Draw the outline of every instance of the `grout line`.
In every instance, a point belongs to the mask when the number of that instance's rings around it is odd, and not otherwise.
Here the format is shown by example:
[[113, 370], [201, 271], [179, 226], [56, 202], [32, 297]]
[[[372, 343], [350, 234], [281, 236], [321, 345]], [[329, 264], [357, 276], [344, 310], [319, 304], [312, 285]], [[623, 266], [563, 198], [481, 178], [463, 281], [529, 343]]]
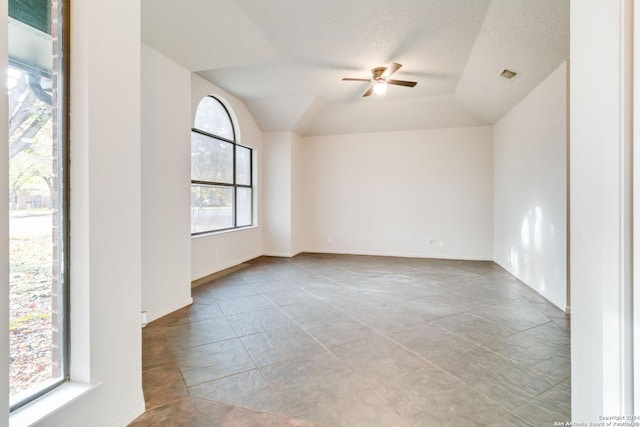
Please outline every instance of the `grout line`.
[[[288, 417], [289, 415], [289, 408], [285, 406], [283, 401], [282, 401], [270, 382], [264, 375], [261, 368], [258, 364], [254, 357], [247, 347], [235, 328], [231, 323], [228, 318], [226, 313], [219, 307], [225, 319], [229, 324], [236, 334], [236, 338], [241, 344], [245, 351], [249, 356], [258, 372], [268, 386], [270, 390], [272, 395], [277, 401], [285, 412]], [[235, 406], [239, 406], [234, 404], [233, 404]]]

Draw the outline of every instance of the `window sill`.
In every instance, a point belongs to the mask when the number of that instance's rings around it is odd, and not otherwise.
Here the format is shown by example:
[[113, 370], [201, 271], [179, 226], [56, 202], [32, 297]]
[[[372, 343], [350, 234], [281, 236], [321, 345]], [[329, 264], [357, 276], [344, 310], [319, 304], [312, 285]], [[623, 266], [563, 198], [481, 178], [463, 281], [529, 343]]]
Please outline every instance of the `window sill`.
[[92, 385], [81, 383], [68, 382], [62, 385], [53, 391], [17, 410], [12, 413], [9, 418], [9, 427], [22, 427], [34, 425], [64, 407], [98, 387], [101, 384]]
[[219, 231], [214, 231], [195, 235], [191, 235], [191, 239], [197, 239], [217, 236], [226, 234], [246, 231], [250, 231], [259, 228], [256, 224], [251, 226], [223, 230]]

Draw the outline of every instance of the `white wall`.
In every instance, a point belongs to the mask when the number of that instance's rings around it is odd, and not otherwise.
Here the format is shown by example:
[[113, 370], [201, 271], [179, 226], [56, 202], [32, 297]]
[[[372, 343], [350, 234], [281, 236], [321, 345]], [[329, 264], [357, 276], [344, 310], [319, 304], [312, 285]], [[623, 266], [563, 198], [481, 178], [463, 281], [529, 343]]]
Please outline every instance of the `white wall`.
[[240, 100], [193, 73], [192, 75], [191, 88], [191, 128], [195, 118], [195, 112], [199, 103], [204, 96], [215, 95], [229, 107], [236, 127], [236, 139], [241, 144], [254, 149], [253, 155], [254, 169], [254, 186], [257, 182], [256, 192], [254, 202], [254, 223], [257, 227], [194, 237], [191, 244], [191, 279], [195, 280], [262, 255], [262, 235], [259, 226], [261, 218], [261, 214], [259, 210], [261, 197], [261, 180], [262, 132], [246, 107]]
[[42, 421], [40, 426], [125, 426], [144, 410], [141, 377], [141, 251], [140, 32], [140, 4], [138, 0], [116, 0], [105, 2], [74, 0], [71, 12], [71, 176], [71, 380], [93, 384], [95, 388]]
[[291, 207], [291, 215], [292, 219], [291, 228], [292, 232], [291, 243], [291, 254], [298, 254], [304, 250], [304, 236], [306, 231], [305, 226], [306, 210], [305, 212], [307, 189], [306, 191], [305, 173], [303, 161], [303, 139], [295, 133], [293, 133], [291, 142], [291, 192], [292, 196]]
[[264, 203], [263, 210], [263, 231], [264, 243], [263, 252], [268, 255], [277, 256], [292, 256], [292, 223], [293, 219], [292, 210], [292, 132], [269, 132], [264, 134], [263, 147], [263, 199]]
[[283, 131], [264, 133], [263, 150], [263, 222], [263, 251], [265, 255], [278, 256], [294, 256], [303, 250], [302, 234], [304, 221], [302, 208], [305, 189], [302, 180], [304, 173], [301, 159], [302, 145], [302, 140], [300, 136], [292, 132]]
[[572, 419], [576, 422], [598, 421], [598, 416], [633, 414], [632, 396], [633, 392], [632, 373], [631, 266], [631, 203], [631, 136], [631, 64], [632, 29], [629, 21], [632, 17], [632, 0], [582, 0], [571, 2], [570, 175], [571, 318], [572, 384]]
[[492, 131], [491, 126], [450, 129], [341, 135], [304, 138], [302, 148], [303, 167], [306, 185], [305, 248], [311, 251], [468, 259], [492, 259], [493, 213], [492, 170], [493, 166]]
[[568, 68], [565, 62], [552, 73], [494, 126], [494, 258], [497, 263], [562, 309], [567, 306], [567, 139], [567, 90]]
[[191, 281], [190, 194], [190, 141], [191, 115], [191, 73], [143, 43], [142, 48], [142, 207], [142, 309], [147, 311], [147, 320], [151, 321], [191, 303]]

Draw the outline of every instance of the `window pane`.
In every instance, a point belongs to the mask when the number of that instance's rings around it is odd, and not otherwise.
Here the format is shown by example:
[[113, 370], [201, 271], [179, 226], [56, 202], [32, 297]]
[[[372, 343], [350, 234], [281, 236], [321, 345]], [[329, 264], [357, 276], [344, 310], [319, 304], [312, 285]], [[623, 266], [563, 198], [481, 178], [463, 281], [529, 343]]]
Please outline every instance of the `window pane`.
[[239, 146], [236, 146], [236, 184], [241, 185], [251, 185], [251, 150], [247, 148]]
[[191, 185], [191, 216], [192, 222], [191, 233], [197, 233], [231, 228], [234, 226], [233, 219], [233, 201], [234, 196], [232, 187], [226, 187], [203, 185]]
[[[38, 26], [28, 19], [29, 15], [41, 23], [57, 16], [56, 2], [44, 1], [34, 10], [24, 9], [25, 16], [15, 15], [9, 26], [9, 54], [10, 66], [8, 70], [9, 126], [9, 158], [10, 276], [9, 281], [10, 327], [10, 402], [15, 407], [30, 399], [33, 395], [65, 378], [65, 343], [64, 268], [65, 214], [63, 210], [65, 194], [63, 187], [64, 143], [58, 136], [57, 129], [61, 129], [58, 119], [64, 116], [58, 111], [60, 88], [56, 85], [63, 80], [59, 75], [58, 61], [54, 61], [54, 52], [58, 52], [58, 39], [50, 36], [59, 33], [57, 19]], [[35, 47], [41, 47], [35, 56]], [[30, 15], [37, 12], [37, 18]]]
[[192, 180], [233, 184], [233, 144], [200, 134], [196, 132], [192, 132], [191, 153], [191, 170]]
[[252, 225], [252, 190], [249, 188], [245, 188], [237, 187], [237, 227]]
[[195, 128], [205, 131], [211, 134], [225, 138], [229, 140], [234, 140], [233, 127], [229, 115], [221, 103], [213, 97], [207, 96], [200, 102], [196, 112], [195, 123]]

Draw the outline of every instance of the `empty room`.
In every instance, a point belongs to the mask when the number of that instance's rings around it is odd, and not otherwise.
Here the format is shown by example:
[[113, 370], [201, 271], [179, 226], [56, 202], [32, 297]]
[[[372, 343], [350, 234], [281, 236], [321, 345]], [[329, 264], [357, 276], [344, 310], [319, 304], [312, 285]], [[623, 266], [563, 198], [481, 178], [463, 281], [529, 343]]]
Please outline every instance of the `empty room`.
[[[640, 391], [636, 391], [635, 305], [634, 210], [634, 26], [637, 19], [632, 0], [449, 0], [346, 1], [324, 0], [184, 0], [42, 1], [42, 9], [9, 0], [4, 57], [10, 86], [0, 126], [10, 131], [8, 173], [0, 179], [10, 207], [1, 211], [0, 271], [11, 297], [0, 308], [10, 323], [3, 348], [8, 355], [3, 425], [78, 426], [546, 426], [633, 422]], [[50, 271], [52, 290], [20, 296], [15, 291], [32, 279], [18, 250], [37, 237], [54, 252], [39, 269]], [[18, 180], [46, 130], [54, 150], [45, 157], [51, 178], [36, 173], [28, 180]], [[34, 136], [13, 136], [30, 128], [12, 125], [20, 107], [32, 98], [52, 109], [22, 115], [40, 126]], [[29, 334], [37, 324], [45, 329], [47, 349], [36, 353]], [[32, 61], [37, 46], [49, 49], [43, 66]]]

